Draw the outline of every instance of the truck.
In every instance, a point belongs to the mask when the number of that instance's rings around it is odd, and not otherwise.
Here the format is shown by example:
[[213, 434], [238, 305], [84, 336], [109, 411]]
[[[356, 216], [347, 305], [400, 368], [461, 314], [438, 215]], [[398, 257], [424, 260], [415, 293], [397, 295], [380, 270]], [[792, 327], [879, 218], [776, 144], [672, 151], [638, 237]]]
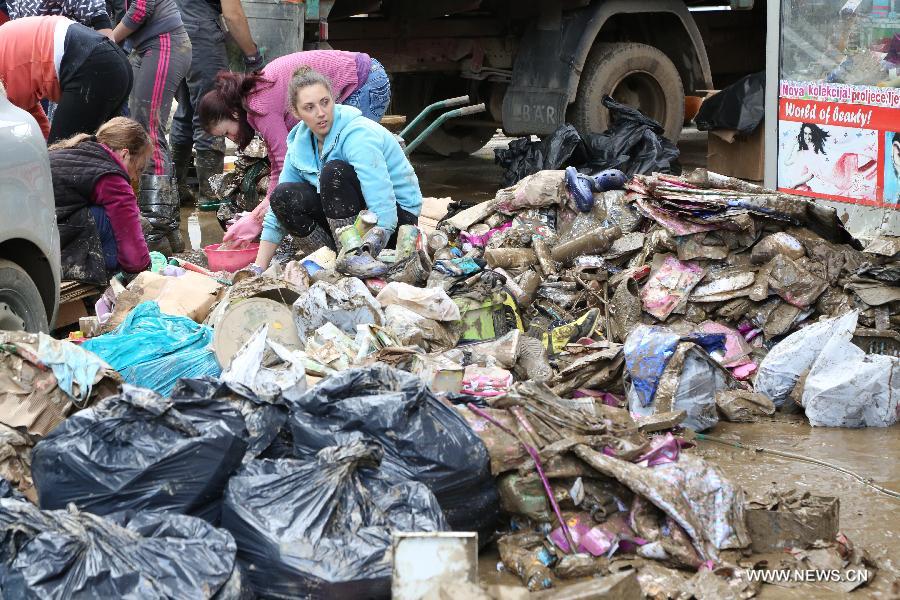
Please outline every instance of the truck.
[[663, 125], [667, 137], [677, 141], [683, 126], [685, 96], [702, 96], [746, 74], [765, 68], [765, 3], [748, 0], [713, 1], [705, 0], [308, 0], [302, 1], [244, 0], [253, 35], [272, 57], [303, 49], [336, 49], [366, 52], [383, 63], [392, 80], [392, 113], [414, 115], [433, 101], [467, 94], [473, 103], [485, 103], [486, 113], [452, 121], [428, 138], [424, 145], [433, 153], [446, 156], [472, 152], [482, 147], [498, 129], [511, 136], [548, 135], [564, 123], [571, 123], [582, 133], [599, 133], [607, 129], [609, 116], [601, 101], [604, 94], [637, 108]]

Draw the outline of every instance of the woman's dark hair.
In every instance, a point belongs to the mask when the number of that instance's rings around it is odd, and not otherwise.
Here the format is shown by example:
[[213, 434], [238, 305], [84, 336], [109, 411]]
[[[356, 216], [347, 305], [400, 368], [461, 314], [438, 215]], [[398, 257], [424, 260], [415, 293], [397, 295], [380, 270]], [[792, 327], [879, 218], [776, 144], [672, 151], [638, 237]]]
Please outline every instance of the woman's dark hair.
[[809, 148], [804, 137], [804, 130], [809, 129], [811, 136], [811, 140], [814, 147], [814, 153], [826, 154], [824, 147], [824, 143], [831, 135], [813, 123], [803, 123], [797, 138], [800, 151], [801, 150], [808, 150]]
[[246, 74], [223, 71], [217, 75], [213, 89], [203, 96], [198, 107], [198, 117], [202, 128], [208, 132], [220, 122], [228, 120], [237, 120], [239, 127], [239, 139], [235, 140], [240, 149], [244, 149], [252, 140], [255, 134], [247, 119], [246, 99], [253, 93], [259, 91], [258, 86], [262, 84], [273, 85], [271, 81], [265, 79], [260, 71]]

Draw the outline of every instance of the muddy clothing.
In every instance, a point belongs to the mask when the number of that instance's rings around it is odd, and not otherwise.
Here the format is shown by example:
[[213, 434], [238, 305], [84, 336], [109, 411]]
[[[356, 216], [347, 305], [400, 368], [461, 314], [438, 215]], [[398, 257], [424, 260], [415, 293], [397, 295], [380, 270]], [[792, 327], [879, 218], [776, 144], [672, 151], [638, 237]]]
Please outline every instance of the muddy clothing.
[[112, 23], [106, 8], [105, 0], [8, 0], [7, 5], [9, 15], [11, 19], [16, 19], [33, 16], [39, 16], [58, 15], [63, 16], [96, 30], [112, 28]]
[[118, 266], [129, 272], [140, 272], [150, 263], [149, 254], [142, 235], [139, 214], [129, 177], [122, 163], [103, 145], [94, 141], [86, 141], [73, 148], [54, 150], [49, 153], [61, 247], [62, 279], [105, 285], [108, 281], [108, 250], [104, 253], [103, 242], [91, 207], [101, 207], [109, 223], [101, 224], [111, 228], [115, 241]]
[[175, 0], [126, 0], [126, 11], [121, 22], [126, 26], [134, 31], [127, 39], [128, 44], [135, 49], [163, 34], [182, 31], [183, 24], [180, 12]]
[[133, 74], [125, 52], [110, 40], [78, 24], [73, 24], [66, 33], [65, 52], [60, 64], [61, 95], [55, 108], [49, 136], [50, 143], [67, 138], [78, 133], [93, 133], [102, 123], [119, 114], [126, 103], [133, 84]]
[[[336, 160], [325, 164], [320, 174], [321, 194], [309, 182], [282, 183], [277, 186], [271, 196], [271, 210], [285, 230], [300, 238], [308, 237], [318, 226], [325, 231], [329, 231], [328, 219], [339, 220], [354, 217], [367, 207], [356, 171], [348, 162]], [[398, 227], [406, 224], [417, 225], [418, 216], [399, 207], [397, 213]], [[394, 247], [396, 239], [396, 230], [389, 241], [388, 246]]]
[[192, 146], [199, 151], [213, 150], [224, 153], [225, 149], [224, 138], [211, 136], [199, 125], [199, 117], [196, 110], [203, 95], [212, 89], [216, 75], [228, 68], [227, 52], [225, 42], [225, 33], [221, 23], [221, 4], [214, 5], [204, 0], [178, 0], [185, 27], [193, 47], [193, 59], [186, 78], [177, 91], [178, 108], [173, 119], [170, 139], [173, 146]]
[[[319, 153], [316, 139], [308, 127], [302, 122], [292, 130], [287, 141], [288, 150], [279, 183], [307, 182], [321, 194], [324, 202], [332, 194], [323, 178], [325, 166], [338, 160], [351, 165], [359, 186], [362, 203], [356, 211], [366, 207], [378, 216], [378, 225], [392, 234], [398, 229], [401, 210], [417, 217], [421, 211], [422, 197], [415, 171], [394, 136], [380, 125], [362, 116], [359, 110], [349, 106], [335, 105], [333, 125], [322, 143], [323, 151]], [[278, 244], [284, 236], [284, 229], [276, 213], [270, 209], [264, 218], [261, 240]], [[345, 199], [346, 195], [334, 195], [338, 199]]]
[[179, 27], [180, 31], [158, 35], [135, 49], [132, 55], [135, 82], [129, 105], [131, 117], [138, 121], [147, 129], [154, 149], [145, 171], [149, 175], [171, 175], [173, 170], [167, 139], [168, 118], [176, 91], [183, 81], [191, 64], [192, 48], [191, 43], [183, 28]]
[[[5, 24], [0, 39], [0, 79], [4, 82], [9, 100], [15, 105], [32, 113], [46, 137], [53, 141], [79, 133], [92, 133], [104, 122], [117, 114], [131, 88], [132, 73], [125, 54], [109, 38], [59, 15], [18, 19]], [[59, 104], [52, 129], [40, 102], [45, 98]]]
[[288, 90], [292, 76], [300, 66], [308, 66], [324, 75], [331, 81], [336, 102], [341, 103], [354, 93], [367, 81], [371, 68], [371, 60], [368, 54], [333, 50], [318, 50], [293, 53], [274, 59], [261, 70], [265, 81], [258, 84], [245, 100], [248, 123], [266, 142], [271, 169], [268, 193], [271, 194], [278, 182], [285, 161], [288, 134], [299, 122], [289, 105]]

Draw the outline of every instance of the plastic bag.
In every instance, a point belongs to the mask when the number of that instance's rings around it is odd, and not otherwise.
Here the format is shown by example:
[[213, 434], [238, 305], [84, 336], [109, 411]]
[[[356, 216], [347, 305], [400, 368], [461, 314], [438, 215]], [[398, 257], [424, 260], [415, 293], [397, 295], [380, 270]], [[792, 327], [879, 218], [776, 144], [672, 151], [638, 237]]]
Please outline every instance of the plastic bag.
[[60, 509], [71, 503], [100, 516], [123, 510], [162, 510], [197, 516], [214, 523], [218, 519], [223, 491], [229, 477], [240, 465], [247, 447], [248, 435], [241, 412], [223, 400], [200, 398], [165, 399], [147, 390], [124, 385], [123, 394], [108, 398], [91, 408], [74, 414], [35, 446], [32, 456], [32, 476], [37, 488], [40, 507], [47, 509]]
[[684, 336], [664, 328], [640, 325], [633, 330], [626, 340], [624, 347], [626, 371], [626, 394], [631, 412], [641, 416], [647, 416], [655, 413], [684, 410], [687, 414], [684, 425], [696, 431], [706, 430], [718, 422], [715, 398], [717, 392], [728, 387], [730, 383], [728, 373], [710, 358], [708, 352], [725, 351], [725, 336], [721, 334], [695, 334]]
[[388, 305], [385, 310], [385, 330], [391, 334], [398, 343], [405, 346], [418, 346], [429, 352], [445, 350], [455, 347], [459, 340], [461, 332], [460, 327], [426, 318], [411, 309], [398, 305]]
[[384, 308], [393, 305], [398, 305], [409, 309], [427, 319], [439, 321], [458, 321], [460, 317], [460, 311], [458, 307], [442, 288], [418, 288], [405, 283], [391, 282], [378, 294], [377, 299]]
[[333, 598], [386, 597], [390, 595], [391, 557], [391, 531], [439, 531], [447, 528], [440, 506], [426, 486], [379, 467], [382, 451], [377, 444], [355, 438], [342, 446], [325, 448], [306, 460], [253, 461], [230, 480], [223, 511], [223, 527], [231, 531], [238, 543], [240, 560], [247, 567], [250, 583], [259, 595], [270, 598], [328, 597]]
[[827, 341], [843, 328], [854, 327], [859, 312], [851, 312], [843, 316], [814, 323], [788, 336], [771, 349], [760, 364], [754, 384], [755, 390], [769, 398], [777, 407], [781, 407], [794, 388], [800, 377], [809, 371]]
[[492, 533], [497, 514], [499, 498], [489, 467], [489, 455], [483, 443], [458, 413], [438, 400], [417, 376], [380, 364], [372, 367], [346, 370], [327, 379], [301, 397], [293, 406], [290, 420], [294, 438], [295, 454], [298, 458], [310, 458], [323, 448], [336, 445], [350, 432], [358, 431], [378, 441], [384, 448], [383, 470], [391, 476], [410, 478], [428, 485], [439, 501], [449, 523], [455, 529]]
[[712, 96], [704, 100], [695, 119], [698, 130], [736, 130], [745, 136], [754, 132], [762, 121], [765, 113], [765, 71], [746, 76]]
[[854, 312], [838, 319], [839, 323], [830, 338], [817, 338], [822, 347], [806, 378], [800, 402], [812, 426], [849, 427], [888, 427], [898, 422], [900, 411], [900, 358], [886, 355], [868, 354], [851, 342], [855, 331], [858, 313]]
[[576, 129], [571, 124], [562, 124], [554, 133], [540, 141], [532, 141], [528, 138], [522, 138], [511, 141], [507, 148], [495, 148], [495, 163], [504, 169], [501, 187], [509, 187], [527, 176], [542, 170], [558, 170], [569, 164], [570, 160], [580, 163], [584, 160], [584, 149], [582, 139]]
[[248, 446], [243, 459], [245, 463], [257, 457], [270, 458], [292, 457], [292, 443], [287, 422], [289, 414], [289, 406], [281, 395], [269, 396], [256, 395], [247, 388], [239, 384], [225, 382], [211, 378], [202, 379], [184, 379], [179, 381], [172, 393], [173, 401], [189, 401], [193, 400], [207, 402], [220, 401], [228, 403], [238, 410], [243, 417], [248, 435], [245, 439]]
[[150, 389], [164, 396], [168, 396], [178, 379], [185, 377], [219, 376], [221, 369], [211, 348], [214, 333], [210, 327], [198, 324], [186, 317], [174, 316], [162, 313], [157, 302], [147, 301], [140, 304], [129, 313], [124, 322], [111, 332], [88, 340], [81, 345], [84, 349], [95, 353], [121, 374], [124, 380], [128, 383]]
[[230, 534], [194, 517], [163, 513], [120, 513], [104, 518], [85, 512], [71, 511], [42, 511], [30, 503], [3, 498], [0, 502], [0, 587], [5, 598], [47, 598], [60, 600], [106, 598], [179, 599], [212, 598], [216, 600], [237, 600], [247, 597], [236, 561], [236, 543]]
[[336, 284], [319, 281], [312, 285], [306, 294], [300, 296], [294, 303], [292, 308], [300, 339], [304, 342], [318, 329], [327, 323], [332, 323], [347, 335], [356, 335], [356, 325], [370, 323], [381, 326], [385, 320], [380, 306], [361, 280], [354, 277], [342, 279]]
[[635, 174], [649, 174], [654, 172], [678, 174], [682, 170], [677, 160], [681, 153], [675, 144], [663, 136], [664, 129], [660, 124], [646, 116], [636, 109], [617, 102], [608, 96], [604, 96], [602, 103], [610, 112], [611, 126], [606, 132], [587, 136], [589, 158], [585, 166], [596, 172], [613, 168], [621, 170], [630, 177]]
[[[261, 398], [270, 400], [282, 397], [291, 401], [306, 391], [305, 353], [289, 349], [268, 337], [269, 323], [262, 325], [236, 353], [227, 369], [222, 373], [221, 381], [238, 386], [245, 387]], [[278, 360], [267, 360], [274, 355]]]

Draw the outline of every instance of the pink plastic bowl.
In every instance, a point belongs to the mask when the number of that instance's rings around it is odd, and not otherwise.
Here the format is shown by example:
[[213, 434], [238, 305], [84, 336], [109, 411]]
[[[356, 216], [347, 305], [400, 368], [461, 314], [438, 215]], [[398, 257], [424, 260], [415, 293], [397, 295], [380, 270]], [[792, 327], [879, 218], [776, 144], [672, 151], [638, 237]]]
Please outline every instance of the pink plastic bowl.
[[220, 244], [212, 244], [203, 248], [208, 260], [208, 267], [210, 271], [223, 271], [234, 272], [242, 269], [254, 261], [257, 255], [259, 243], [252, 243], [245, 248], [230, 250], [219, 250]]

